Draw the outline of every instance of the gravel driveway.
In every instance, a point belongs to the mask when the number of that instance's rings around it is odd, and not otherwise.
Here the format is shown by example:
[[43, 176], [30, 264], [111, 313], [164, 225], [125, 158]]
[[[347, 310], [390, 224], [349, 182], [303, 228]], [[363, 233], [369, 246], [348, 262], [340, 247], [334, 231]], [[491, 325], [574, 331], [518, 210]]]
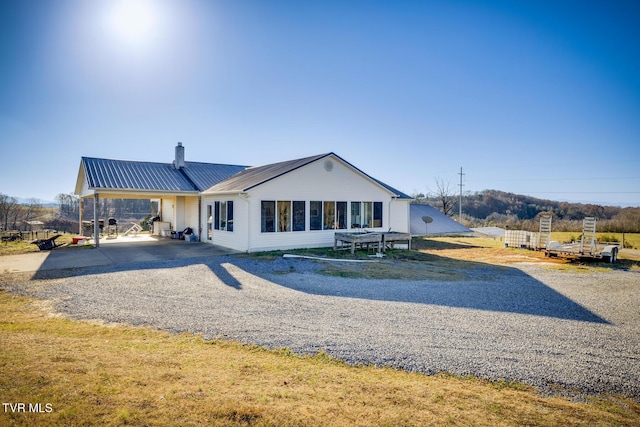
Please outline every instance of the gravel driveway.
[[302, 259], [280, 259], [268, 261], [236, 256], [224, 256], [93, 267], [76, 271], [71, 276], [49, 282], [46, 286], [29, 286], [28, 294], [57, 301], [57, 309], [73, 318], [146, 325], [178, 332], [186, 331], [203, 334], [207, 338], [226, 338], [275, 348], [287, 347], [298, 353], [314, 353], [320, 350], [351, 363], [370, 363], [429, 373], [445, 371], [461, 375], [472, 374], [483, 378], [516, 380], [533, 385], [548, 393], [562, 387], [564, 395], [587, 393], [616, 393], [640, 400], [640, 273], [620, 271], [596, 272], [562, 272], [537, 265], [519, 264], [517, 268], [487, 268], [465, 272], [469, 280], [450, 282], [351, 279], [319, 275], [320, 262]]

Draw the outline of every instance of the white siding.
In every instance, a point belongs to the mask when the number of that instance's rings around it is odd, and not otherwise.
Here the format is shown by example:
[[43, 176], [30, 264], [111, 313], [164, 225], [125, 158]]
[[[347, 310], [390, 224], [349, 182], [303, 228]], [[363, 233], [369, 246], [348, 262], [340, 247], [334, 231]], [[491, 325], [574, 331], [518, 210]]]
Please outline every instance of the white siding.
[[[206, 195], [202, 197], [201, 211], [202, 231], [201, 241], [223, 246], [240, 251], [255, 251], [329, 246], [333, 245], [335, 230], [310, 230], [309, 217], [310, 201], [326, 201], [347, 202], [347, 231], [351, 229], [351, 202], [382, 202], [382, 227], [367, 229], [385, 231], [391, 229], [395, 231], [408, 232], [409, 224], [409, 201], [394, 199], [388, 190], [357, 172], [337, 158], [331, 156], [312, 163], [248, 190], [248, 194], [240, 195]], [[261, 232], [261, 201], [305, 201], [305, 231], [273, 232]], [[234, 232], [213, 230], [213, 239], [207, 240], [207, 206], [225, 200], [234, 200]], [[325, 168], [325, 160], [331, 160], [333, 167], [329, 172]]]
[[[223, 246], [232, 249], [245, 252], [248, 251], [249, 232], [248, 209], [248, 202], [245, 197], [239, 196], [228, 196], [203, 196], [201, 209], [202, 227], [202, 235], [200, 239], [203, 242]], [[207, 237], [207, 206], [211, 205], [213, 214], [214, 205], [215, 201], [233, 201], [233, 211], [234, 219], [233, 231], [212, 230], [213, 235], [211, 241]]]
[[[366, 178], [343, 163], [337, 158], [331, 157], [322, 159], [263, 184], [249, 191], [251, 226], [251, 242], [249, 251], [253, 251], [312, 247], [333, 246], [335, 230], [309, 230], [309, 201], [347, 201], [347, 223], [350, 224], [350, 202], [359, 201], [382, 202], [383, 225], [375, 230], [388, 230], [391, 225], [389, 219], [390, 209], [396, 214], [405, 216], [404, 224], [398, 226], [397, 231], [405, 231], [408, 227], [408, 204], [401, 202], [393, 202], [399, 206], [406, 205], [403, 215], [401, 207], [391, 209], [392, 196], [386, 189]], [[261, 232], [261, 202], [270, 200], [306, 201], [306, 231], [290, 232]], [[330, 172], [326, 170], [324, 164], [327, 159], [332, 160], [333, 168]], [[400, 220], [394, 220], [394, 223], [400, 224]]]
[[174, 230], [178, 231], [182, 231], [185, 227], [185, 197], [181, 196], [177, 196], [175, 201], [174, 210]]
[[390, 211], [390, 215], [389, 226], [391, 229], [391, 231], [403, 232], [408, 233], [410, 224], [410, 200], [401, 199], [403, 200], [395, 200], [391, 202], [389, 207]]
[[187, 227], [191, 227], [195, 233], [199, 235], [199, 210], [198, 212], [199, 198], [197, 197], [185, 197], [184, 204], [184, 227], [177, 230], [183, 230]]
[[167, 197], [161, 199], [161, 221], [166, 222], [170, 222], [172, 225], [172, 227], [174, 230], [176, 225], [174, 220], [175, 218], [174, 210], [175, 202], [176, 197]]

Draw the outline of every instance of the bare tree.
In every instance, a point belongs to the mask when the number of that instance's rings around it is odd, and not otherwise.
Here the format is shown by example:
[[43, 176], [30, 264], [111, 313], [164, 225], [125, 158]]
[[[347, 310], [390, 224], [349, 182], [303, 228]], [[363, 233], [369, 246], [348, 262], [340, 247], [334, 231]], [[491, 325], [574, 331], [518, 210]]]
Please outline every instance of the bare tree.
[[17, 200], [13, 197], [0, 193], [0, 225], [3, 231], [9, 230], [9, 220], [13, 218], [18, 207]]
[[435, 178], [436, 186], [436, 190], [434, 196], [438, 201], [439, 206], [441, 210], [445, 215], [449, 216], [453, 216], [453, 210], [456, 204], [456, 199], [454, 190], [451, 187], [450, 183], [445, 181], [440, 178]]
[[61, 193], [56, 196], [56, 199], [59, 204], [59, 216], [63, 218], [77, 218], [79, 214], [79, 197], [71, 193], [67, 194]]
[[25, 222], [34, 220], [42, 215], [42, 206], [38, 199], [32, 198], [27, 201], [27, 203], [21, 206], [21, 219]]

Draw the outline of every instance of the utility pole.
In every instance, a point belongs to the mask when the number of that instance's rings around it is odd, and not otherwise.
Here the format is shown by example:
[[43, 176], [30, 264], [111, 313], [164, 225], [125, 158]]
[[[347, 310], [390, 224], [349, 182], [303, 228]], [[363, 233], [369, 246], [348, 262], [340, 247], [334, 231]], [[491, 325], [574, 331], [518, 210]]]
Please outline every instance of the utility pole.
[[463, 184], [463, 174], [464, 176], [463, 171], [461, 166], [459, 174], [460, 176], [460, 181], [459, 188], [460, 186], [459, 203], [459, 223], [462, 224], [462, 204]]

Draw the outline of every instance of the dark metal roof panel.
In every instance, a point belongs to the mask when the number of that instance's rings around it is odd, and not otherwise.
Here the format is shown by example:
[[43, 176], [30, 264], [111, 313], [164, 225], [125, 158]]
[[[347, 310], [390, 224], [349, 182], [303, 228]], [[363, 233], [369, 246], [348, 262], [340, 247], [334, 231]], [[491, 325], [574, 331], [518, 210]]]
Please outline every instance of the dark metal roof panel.
[[214, 164], [195, 162], [185, 162], [185, 166], [182, 170], [193, 183], [199, 191], [203, 191], [236, 174], [246, 169], [247, 166], [220, 164]]
[[157, 191], [197, 191], [185, 176], [170, 164], [91, 158], [82, 157], [82, 159], [89, 188], [96, 189], [148, 190]]
[[371, 179], [377, 183], [382, 186], [395, 195], [398, 199], [403, 199], [410, 200], [414, 199], [412, 197], [392, 187], [381, 181], [366, 174], [364, 175], [366, 175]]

